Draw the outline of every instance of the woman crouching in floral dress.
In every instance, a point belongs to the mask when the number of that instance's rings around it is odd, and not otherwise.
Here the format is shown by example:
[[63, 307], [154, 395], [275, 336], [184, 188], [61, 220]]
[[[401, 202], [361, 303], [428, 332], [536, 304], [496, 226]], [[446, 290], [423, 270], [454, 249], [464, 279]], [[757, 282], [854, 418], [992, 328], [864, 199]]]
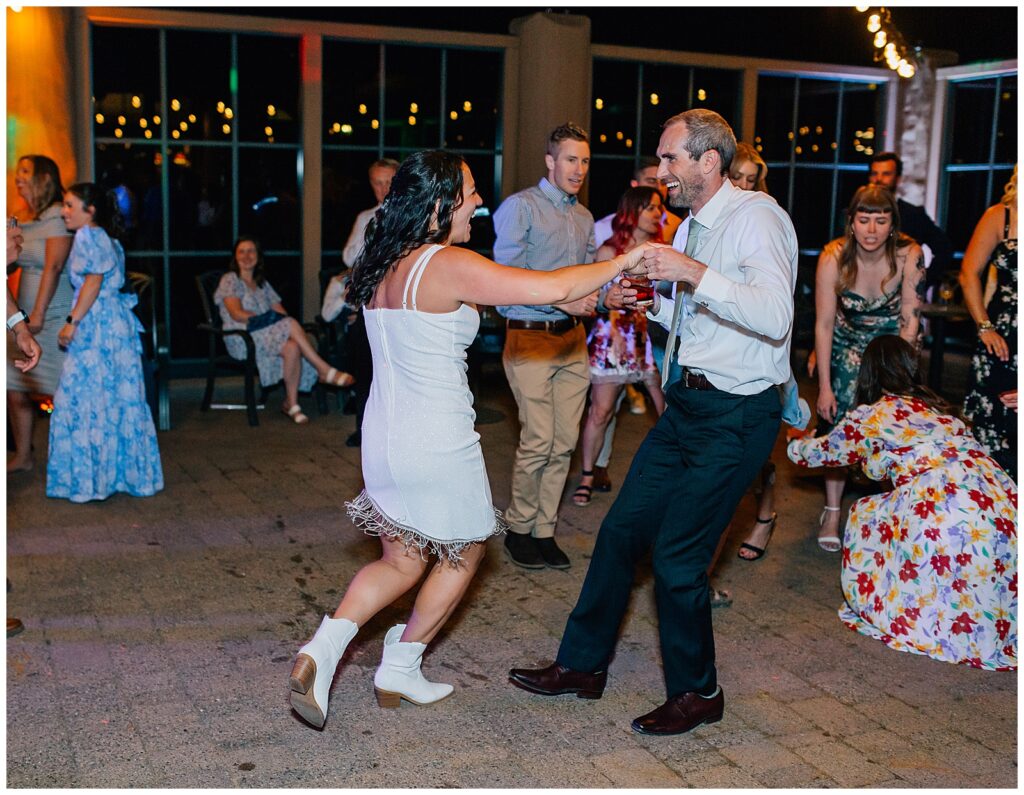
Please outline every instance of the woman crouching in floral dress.
[[903, 651], [924, 654], [935, 659], [993, 670], [1012, 670], [1017, 668], [1017, 529], [1016, 525], [1017, 487], [1008, 475], [984, 450], [944, 401], [920, 383], [915, 348], [897, 336], [886, 335], [875, 338], [865, 349], [857, 382], [856, 407], [841, 418], [827, 436], [790, 441], [788, 455], [799, 466], [842, 466], [860, 464], [872, 480], [892, 480], [893, 491], [861, 498], [853, 505], [845, 528], [841, 581], [846, 602], [839, 610], [840, 618], [853, 629]]

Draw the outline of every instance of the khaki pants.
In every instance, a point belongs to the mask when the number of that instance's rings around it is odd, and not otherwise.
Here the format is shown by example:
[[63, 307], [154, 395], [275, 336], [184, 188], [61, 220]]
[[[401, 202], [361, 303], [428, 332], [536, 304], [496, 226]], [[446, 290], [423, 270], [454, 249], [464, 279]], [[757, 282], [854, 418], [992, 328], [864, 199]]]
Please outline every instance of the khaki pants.
[[589, 364], [585, 332], [582, 324], [562, 334], [549, 333], [542, 330], [508, 329], [503, 354], [503, 363], [507, 378], [518, 405], [521, 431], [512, 479], [511, 498], [505, 517], [513, 531], [543, 538], [554, 536], [558, 509], [573, 453], [578, 438], [580, 421], [589, 384]]

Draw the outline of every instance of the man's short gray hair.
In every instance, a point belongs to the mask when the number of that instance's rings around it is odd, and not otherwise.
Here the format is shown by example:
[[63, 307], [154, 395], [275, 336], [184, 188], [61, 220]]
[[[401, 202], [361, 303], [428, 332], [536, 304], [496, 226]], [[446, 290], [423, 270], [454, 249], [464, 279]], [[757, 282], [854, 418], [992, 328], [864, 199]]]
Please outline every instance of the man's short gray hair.
[[715, 150], [720, 156], [720, 175], [726, 175], [736, 152], [736, 139], [732, 129], [721, 115], [711, 110], [697, 108], [682, 112], [672, 117], [665, 122], [663, 129], [679, 123], [684, 123], [687, 128], [688, 136], [685, 148], [693, 160], [698, 160], [706, 151]]
[[397, 172], [401, 165], [398, 160], [391, 158], [382, 158], [372, 163], [367, 171], [371, 171], [376, 168], [385, 168], [393, 170]]

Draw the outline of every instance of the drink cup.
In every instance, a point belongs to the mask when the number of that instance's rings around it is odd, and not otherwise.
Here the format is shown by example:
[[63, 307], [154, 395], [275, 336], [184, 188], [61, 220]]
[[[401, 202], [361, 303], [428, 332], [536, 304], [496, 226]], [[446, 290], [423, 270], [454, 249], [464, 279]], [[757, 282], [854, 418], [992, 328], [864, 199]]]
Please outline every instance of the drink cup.
[[654, 285], [647, 277], [638, 275], [628, 275], [627, 278], [630, 284], [630, 287], [636, 290], [636, 306], [644, 308], [653, 305]]

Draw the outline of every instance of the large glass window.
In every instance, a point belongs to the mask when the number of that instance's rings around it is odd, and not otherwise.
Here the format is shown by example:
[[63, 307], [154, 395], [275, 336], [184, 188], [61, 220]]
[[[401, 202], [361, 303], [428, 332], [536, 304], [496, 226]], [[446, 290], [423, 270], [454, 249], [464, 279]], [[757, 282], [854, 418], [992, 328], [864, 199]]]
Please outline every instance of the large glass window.
[[[368, 181], [368, 167], [384, 156], [400, 161], [415, 150], [442, 147], [465, 156], [485, 202], [484, 211], [496, 207], [500, 197], [502, 150], [500, 109], [502, 94], [503, 54], [500, 50], [472, 49], [323, 40], [324, 75], [343, 75], [345, 80], [325, 80], [324, 97], [322, 250], [324, 268], [341, 266], [341, 252], [357, 214], [376, 203]], [[482, 223], [474, 223], [473, 248], [487, 252], [493, 242], [493, 230], [488, 218], [481, 213]]]
[[843, 232], [845, 208], [856, 189], [866, 183], [869, 159], [875, 153], [884, 125], [885, 87], [874, 82], [827, 79], [790, 75], [761, 74], [758, 81], [757, 115], [753, 143], [768, 164], [768, 190], [791, 215], [800, 247], [794, 337], [798, 344], [808, 345], [813, 336], [813, 287], [817, 258], [826, 243]]
[[614, 211], [641, 157], [654, 157], [665, 119], [690, 108], [707, 108], [720, 113], [735, 126], [740, 118], [741, 74], [738, 70], [700, 68], [677, 64], [651, 63], [595, 58], [593, 62], [593, 102], [591, 138], [592, 162], [589, 183], [589, 205], [596, 219]]
[[115, 190], [129, 226], [125, 241], [128, 268], [151, 273], [162, 290], [156, 313], [168, 329], [171, 358], [177, 362], [203, 356], [205, 342], [195, 330], [200, 310], [193, 276], [208, 269], [226, 267], [233, 241], [241, 234], [255, 234], [263, 242], [270, 279], [292, 313], [301, 314], [301, 218], [299, 85], [299, 43], [298, 38], [170, 29], [164, 30], [96, 26], [92, 27], [95, 169], [96, 181]]
[[946, 230], [960, 260], [978, 221], [986, 208], [998, 202], [1011, 175], [1017, 156], [1017, 76], [1015, 72], [979, 78], [950, 81], [947, 89], [945, 146], [939, 201], [939, 224]]

